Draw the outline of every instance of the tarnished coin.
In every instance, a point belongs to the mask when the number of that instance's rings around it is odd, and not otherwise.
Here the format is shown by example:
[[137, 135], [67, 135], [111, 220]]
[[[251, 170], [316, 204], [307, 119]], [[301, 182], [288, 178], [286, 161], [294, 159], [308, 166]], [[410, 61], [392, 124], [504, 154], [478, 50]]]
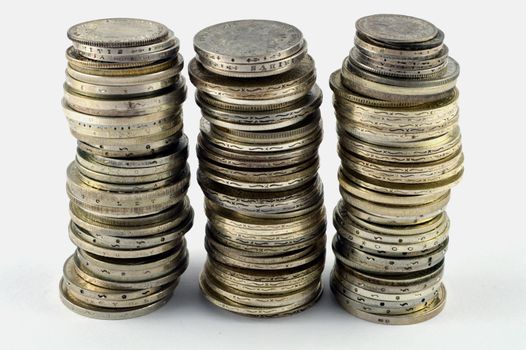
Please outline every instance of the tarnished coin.
[[169, 29], [162, 24], [148, 20], [128, 18], [110, 18], [108, 19], [99, 19], [78, 24], [70, 28], [67, 33], [68, 38], [73, 41], [81, 44], [104, 48], [123, 48], [148, 45], [161, 41], [169, 35]]
[[68, 61], [68, 67], [78, 72], [87, 74], [111, 77], [119, 77], [134, 76], [138, 77], [144, 74], [156, 73], [176, 66], [178, 71], [181, 71], [184, 63], [182, 55], [178, 53], [177, 55], [165, 60], [161, 60], [156, 62], [108, 62], [91, 60], [81, 55], [72, 46], [66, 50], [66, 57]]
[[[99, 61], [121, 62], [134, 61], [156, 61], [155, 57], [151, 56], [147, 56], [157, 53], [164, 52], [171, 48], [176, 53], [179, 49], [179, 40], [174, 36], [172, 31], [169, 31], [169, 33], [165, 40], [148, 45], [140, 46], [113, 48], [107, 47], [101, 48], [76, 42], [73, 42], [73, 46], [76, 50], [80, 51], [82, 56]], [[161, 55], [169, 57], [174, 55], [172, 54], [165, 53]]]
[[63, 281], [60, 282], [60, 296], [63, 303], [67, 308], [80, 315], [98, 319], [110, 320], [127, 319], [146, 315], [156, 310], [167, 303], [172, 295], [171, 293], [165, 298], [147, 305], [128, 308], [113, 308], [94, 306], [79, 300], [69, 293]]
[[450, 56], [443, 75], [429, 79], [396, 79], [370, 73], [350, 64], [347, 58], [342, 67], [342, 83], [349, 89], [363, 95], [372, 97], [376, 99], [391, 101], [402, 100], [422, 104], [431, 102], [435, 102], [448, 97], [456, 85], [456, 81], [459, 75], [460, 71], [458, 63], [453, 59]]
[[264, 77], [257, 79], [231, 79], [209, 72], [198, 62], [194, 58], [190, 63], [188, 69], [191, 82], [201, 91], [205, 92], [215, 98], [228, 103], [244, 105], [259, 105], [273, 103], [291, 102], [299, 99], [307, 94], [311, 89], [315, 83], [316, 77], [313, 57], [307, 56], [294, 68], [280, 75]]
[[221, 75], [239, 78], [254, 78], [275, 75], [288, 71], [298, 64], [306, 56], [307, 50], [306, 42], [299, 51], [292, 55], [278, 60], [267, 62], [256, 62], [248, 64], [227, 63], [220, 62], [197, 55], [196, 59], [208, 70]]
[[198, 55], [223, 63], [237, 63], [250, 64], [274, 61], [288, 57], [299, 51], [303, 44], [303, 37], [301, 31], [294, 26], [281, 22], [265, 20], [239, 20], [212, 25], [198, 32], [194, 37], [194, 48]]
[[336, 297], [337, 302], [347, 311], [357, 317], [375, 323], [391, 325], [407, 325], [422, 322], [430, 319], [442, 311], [445, 305], [446, 295], [445, 287], [441, 285], [434, 298], [429, 302], [424, 302], [422, 308], [416, 310], [412, 307], [408, 307], [406, 313], [395, 314], [387, 313], [388, 308], [383, 310], [355, 302], [339, 291], [336, 283], [331, 282], [331, 288]]
[[391, 14], [377, 14], [360, 18], [356, 23], [356, 30], [367, 37], [383, 42], [400, 44], [407, 43], [424, 42], [432, 39], [438, 34], [438, 29], [432, 24], [424, 20], [410, 16]]
[[72, 256], [66, 260], [63, 269], [63, 278], [69, 290], [75, 289], [77, 295], [79, 294], [87, 296], [95, 300], [97, 299], [109, 301], [131, 300], [141, 298], [155, 293], [160, 290], [160, 287], [149, 288], [133, 290], [119, 290], [100, 287], [90, 283], [80, 277], [76, 271], [74, 257]]
[[323, 290], [320, 283], [316, 285], [314, 290], [303, 298], [294, 302], [272, 308], [259, 306], [248, 306], [230, 299], [218, 293], [221, 289], [216, 285], [210, 285], [210, 280], [208, 279], [206, 274], [202, 273], [201, 275], [199, 284], [201, 289], [208, 301], [217, 306], [228, 311], [246, 316], [257, 317], [277, 317], [291, 315], [302, 311], [308, 308], [318, 301], [321, 295]]

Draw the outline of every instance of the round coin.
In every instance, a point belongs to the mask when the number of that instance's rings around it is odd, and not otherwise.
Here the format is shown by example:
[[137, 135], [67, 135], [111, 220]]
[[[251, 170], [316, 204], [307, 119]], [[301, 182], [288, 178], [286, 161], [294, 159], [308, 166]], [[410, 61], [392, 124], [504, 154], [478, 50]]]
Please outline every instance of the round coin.
[[100, 47], [117, 48], [124, 48], [128, 47], [149, 45], [163, 40], [169, 35], [169, 31], [167, 27], [159, 23], [148, 20], [129, 18], [110, 18], [106, 19], [99, 19], [78, 24], [70, 28], [67, 33], [68, 38], [73, 41], [81, 44]]
[[356, 30], [363, 35], [378, 41], [389, 43], [415, 43], [424, 42], [432, 39], [438, 34], [438, 30], [433, 24], [421, 19], [409, 16], [393, 14], [377, 14], [360, 18], [356, 23]]
[[303, 37], [301, 31], [294, 26], [281, 22], [265, 20], [240, 20], [222, 23], [208, 27], [198, 32], [194, 38], [194, 47], [199, 56], [225, 63], [241, 63], [248, 64], [275, 61], [293, 55], [303, 46]]

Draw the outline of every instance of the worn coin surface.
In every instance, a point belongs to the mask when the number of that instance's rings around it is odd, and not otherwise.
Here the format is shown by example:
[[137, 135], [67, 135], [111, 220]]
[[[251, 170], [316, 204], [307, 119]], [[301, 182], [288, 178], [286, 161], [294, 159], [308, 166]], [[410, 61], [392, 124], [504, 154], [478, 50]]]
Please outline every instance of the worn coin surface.
[[225, 63], [243, 63], [248, 64], [274, 61], [288, 57], [299, 51], [303, 44], [303, 37], [301, 31], [294, 26], [281, 22], [265, 20], [240, 20], [217, 24], [206, 28], [198, 32], [194, 38], [194, 48], [197, 54], [209, 59]]
[[367, 37], [383, 42], [392, 43], [413, 43], [424, 42], [432, 39], [437, 35], [438, 30], [434, 25], [427, 21], [417, 18], [409, 16], [392, 14], [377, 14], [360, 18], [356, 23], [356, 30]]
[[169, 29], [162, 24], [148, 20], [129, 18], [109, 18], [107, 19], [99, 19], [78, 24], [70, 28], [67, 33], [68, 38], [73, 41], [81, 44], [105, 48], [122, 48], [149, 45], [164, 40], [169, 34]]

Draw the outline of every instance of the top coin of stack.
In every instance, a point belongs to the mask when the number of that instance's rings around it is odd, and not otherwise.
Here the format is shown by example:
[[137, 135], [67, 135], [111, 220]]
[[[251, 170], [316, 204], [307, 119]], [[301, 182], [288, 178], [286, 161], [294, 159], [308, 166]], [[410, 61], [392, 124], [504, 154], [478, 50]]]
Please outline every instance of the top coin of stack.
[[206, 28], [198, 33], [194, 41], [194, 48], [196, 52], [196, 58], [205, 68], [214, 73], [230, 77], [253, 78], [280, 74], [290, 70], [298, 64], [307, 54], [307, 45], [300, 31], [295, 26], [283, 26], [281, 22], [267, 21], [242, 20], [217, 24]]
[[455, 60], [448, 56], [448, 47], [443, 43], [444, 33], [427, 21], [413, 17], [398, 15], [374, 15], [359, 19], [356, 23], [355, 45], [351, 50], [342, 67], [342, 83], [348, 88], [362, 95], [382, 100], [394, 100], [401, 99], [406, 103], [423, 103], [438, 100], [446, 96], [455, 86], [459, 71], [459, 65]]
[[117, 18], [91, 21], [73, 26], [67, 33], [73, 44], [66, 52], [68, 63], [64, 88], [63, 108], [72, 134], [78, 141], [77, 157], [68, 168], [67, 192], [70, 199], [70, 215], [69, 236], [78, 249], [66, 262], [60, 287], [61, 299], [67, 307], [80, 314], [94, 318], [119, 319], [143, 315], [165, 304], [169, 299], [188, 263], [185, 236], [193, 224], [193, 212], [186, 195], [190, 177], [187, 161], [187, 137], [183, 134], [182, 105], [186, 95], [185, 81], [180, 75], [184, 59], [178, 54], [179, 43], [171, 31], [162, 24], [146, 20]]
[[179, 49], [179, 41], [167, 27], [157, 22], [146, 20], [122, 18], [112, 18], [108, 19], [91, 21], [79, 24], [69, 29], [67, 36], [73, 43], [73, 47], [78, 54], [91, 60], [106, 62], [118, 62], [132, 66], [138, 66], [176, 56]]

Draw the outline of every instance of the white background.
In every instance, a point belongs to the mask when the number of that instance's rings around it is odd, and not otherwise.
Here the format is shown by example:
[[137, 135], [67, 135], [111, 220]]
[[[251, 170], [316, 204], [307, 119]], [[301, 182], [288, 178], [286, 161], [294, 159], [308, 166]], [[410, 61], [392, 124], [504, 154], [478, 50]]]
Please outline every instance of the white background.
[[[214, 1], [75, 1], [3, 2], [1, 12], [0, 66], [1, 106], [1, 163], [0, 349], [46, 348], [61, 349], [106, 348], [121, 349], [150, 348], [277, 349], [281, 348], [382, 349], [463, 349], [526, 348], [526, 266], [524, 254], [526, 248], [524, 175], [526, 126], [525, 49], [524, 9], [505, 1], [489, 6], [481, 2], [327, 1]], [[352, 317], [337, 306], [328, 289], [319, 303], [306, 312], [287, 318], [263, 320], [245, 318], [211, 307], [199, 293], [197, 280], [205, 255], [203, 244], [205, 219], [202, 207], [202, 194], [193, 177], [189, 194], [197, 215], [194, 226], [187, 236], [191, 258], [190, 266], [169, 304], [151, 315], [127, 321], [99, 321], [77, 316], [59, 302], [58, 287], [63, 261], [75, 250], [67, 237], [67, 198], [65, 192], [65, 170], [75, 153], [75, 140], [69, 133], [60, 105], [66, 61], [63, 54], [69, 43], [65, 35], [68, 27], [78, 22], [105, 17], [140, 17], [159, 21], [170, 27], [182, 41], [181, 51], [187, 63], [193, 55], [192, 38], [199, 29], [218, 22], [246, 18], [264, 18], [289, 22], [302, 30], [309, 44], [309, 52], [317, 62], [318, 82], [326, 95], [322, 108], [326, 137], [320, 149], [322, 163], [320, 172], [325, 185], [326, 206], [330, 212], [339, 198], [336, 176], [339, 160], [336, 153], [335, 121], [328, 84], [329, 73], [337, 69], [353, 44], [354, 20], [373, 13], [400, 13], [426, 18], [443, 30], [452, 56], [460, 62], [461, 120], [465, 158], [465, 178], [454, 190], [448, 211], [452, 221], [445, 279], [449, 294], [446, 309], [435, 319], [419, 325], [396, 327], [376, 325]], [[190, 85], [185, 110], [185, 127], [191, 146], [190, 164], [194, 175], [197, 165], [194, 149], [198, 128], [199, 112], [193, 100], [194, 89]], [[329, 249], [324, 279], [325, 284], [334, 259]], [[334, 231], [330, 225], [327, 234], [332, 238]]]

